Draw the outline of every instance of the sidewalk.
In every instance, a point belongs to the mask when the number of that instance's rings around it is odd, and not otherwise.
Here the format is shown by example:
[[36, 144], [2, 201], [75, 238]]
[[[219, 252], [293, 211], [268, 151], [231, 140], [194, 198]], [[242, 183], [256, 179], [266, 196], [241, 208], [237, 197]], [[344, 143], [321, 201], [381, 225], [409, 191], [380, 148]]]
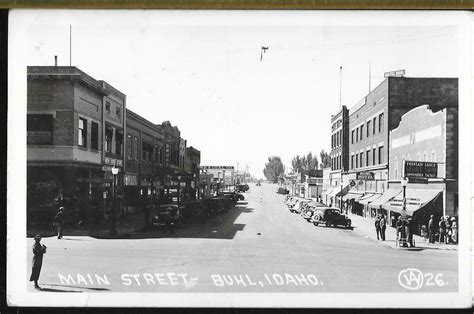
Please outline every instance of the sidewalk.
[[437, 243], [431, 244], [420, 236], [414, 234], [413, 238], [415, 241], [415, 247], [411, 248], [399, 247], [396, 242], [396, 229], [388, 226], [385, 233], [386, 237], [386, 241], [377, 240], [376, 229], [375, 231], [374, 220], [349, 213], [348, 215], [352, 222], [352, 226], [354, 227], [354, 231], [365, 237], [384, 245], [388, 246], [392, 248], [408, 250], [422, 250], [426, 249], [443, 250], [457, 250], [459, 246], [452, 244], [443, 244]]

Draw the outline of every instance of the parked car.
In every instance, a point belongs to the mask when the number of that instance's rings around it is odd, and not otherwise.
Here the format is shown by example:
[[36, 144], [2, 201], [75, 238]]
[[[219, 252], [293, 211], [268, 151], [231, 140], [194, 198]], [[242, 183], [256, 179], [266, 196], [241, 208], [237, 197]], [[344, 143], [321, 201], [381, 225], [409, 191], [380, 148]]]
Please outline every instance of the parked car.
[[277, 191], [278, 194], [289, 194], [289, 190], [285, 188], [279, 187]]
[[181, 217], [180, 207], [176, 204], [167, 204], [163, 205], [157, 206], [156, 213], [151, 219], [151, 225], [155, 228], [167, 228], [173, 234], [175, 227], [179, 224]]
[[293, 212], [300, 214], [302, 211], [305, 205], [311, 201], [312, 200], [306, 199], [300, 199], [293, 207]]
[[237, 192], [245, 192], [249, 190], [249, 188], [248, 184], [240, 184], [236, 185], [236, 188]]
[[312, 218], [318, 208], [324, 207], [328, 207], [327, 206], [319, 202], [312, 201], [308, 203], [307, 203], [303, 209], [301, 213], [301, 216], [308, 221]]
[[324, 223], [327, 227], [331, 226], [335, 227], [339, 225], [347, 228], [351, 228], [351, 220], [345, 215], [340, 212], [340, 209], [331, 207], [321, 207], [317, 208], [312, 218], [311, 217], [311, 222], [316, 226]]

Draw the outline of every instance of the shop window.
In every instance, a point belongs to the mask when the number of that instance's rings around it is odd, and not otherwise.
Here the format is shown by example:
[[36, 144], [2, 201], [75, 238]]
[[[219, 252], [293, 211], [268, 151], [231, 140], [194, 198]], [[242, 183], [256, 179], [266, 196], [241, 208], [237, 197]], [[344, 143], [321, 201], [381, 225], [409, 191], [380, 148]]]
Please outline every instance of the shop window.
[[132, 157], [132, 136], [128, 134], [127, 133], [126, 148], [126, 155], [128, 159], [131, 159]]
[[381, 146], [377, 149], [379, 149], [379, 158], [378, 156], [379, 160], [379, 164], [382, 164], [384, 162], [383, 157], [383, 146]]
[[112, 142], [114, 129], [111, 126], [107, 125], [106, 124], [105, 133], [105, 151], [109, 153], [112, 153]]
[[53, 124], [53, 115], [49, 114], [27, 114], [27, 145], [49, 145], [53, 144], [52, 140]]
[[361, 125], [360, 128], [360, 140], [364, 139], [363, 138], [363, 129], [364, 125]]
[[376, 132], [376, 117], [374, 117], [373, 120], [373, 134], [377, 133]]
[[99, 146], [99, 127], [98, 123], [94, 122], [91, 122], [91, 149], [98, 150]]
[[369, 121], [371, 120], [367, 121], [366, 136], [369, 137], [370, 133], [370, 131], [371, 121]]
[[87, 120], [82, 118], [79, 118], [78, 135], [78, 145], [83, 147], [87, 147]]
[[383, 130], [384, 126], [384, 113], [381, 113], [379, 116], [379, 132], [381, 132]]
[[106, 101], [105, 108], [106, 113], [110, 114], [111, 110], [111, 105], [109, 101]]
[[122, 156], [123, 138], [123, 132], [120, 130], [116, 130], [116, 137], [115, 144], [116, 142], [115, 150], [115, 154], [121, 156]]

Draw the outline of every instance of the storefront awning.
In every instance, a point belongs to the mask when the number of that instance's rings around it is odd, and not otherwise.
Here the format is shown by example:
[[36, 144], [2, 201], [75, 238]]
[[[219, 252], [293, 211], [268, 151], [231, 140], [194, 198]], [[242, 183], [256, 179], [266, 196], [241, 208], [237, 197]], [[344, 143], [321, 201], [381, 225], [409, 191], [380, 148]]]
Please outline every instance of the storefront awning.
[[362, 196], [363, 198], [363, 194], [352, 193], [350, 192], [348, 193], [342, 197], [343, 202], [344, 201], [351, 200], [357, 200], [361, 198]]
[[[435, 189], [433, 190], [428, 190], [406, 189], [406, 211], [407, 215], [412, 216], [414, 212], [423, 207], [429, 203], [437, 198], [443, 191]], [[391, 200], [383, 204], [382, 207], [385, 209], [396, 212], [401, 213], [403, 208], [403, 193], [400, 193], [395, 197]]]
[[373, 202], [378, 199], [383, 195], [381, 194], [368, 193], [361, 198], [357, 200], [358, 203], [366, 205]]
[[402, 192], [400, 189], [391, 189], [389, 188], [386, 192], [382, 194], [379, 198], [369, 204], [369, 207], [376, 208], [378, 208], [383, 204], [392, 199]]
[[325, 195], [330, 195], [333, 190], [334, 189], [330, 187], [330, 188], [321, 194]]
[[[347, 185], [342, 188], [342, 195], [342, 196], [346, 195], [348, 193], [349, 189], [349, 185]], [[338, 188], [335, 188], [335, 195], [337, 196], [341, 196], [341, 189], [340, 187], [336, 187]]]

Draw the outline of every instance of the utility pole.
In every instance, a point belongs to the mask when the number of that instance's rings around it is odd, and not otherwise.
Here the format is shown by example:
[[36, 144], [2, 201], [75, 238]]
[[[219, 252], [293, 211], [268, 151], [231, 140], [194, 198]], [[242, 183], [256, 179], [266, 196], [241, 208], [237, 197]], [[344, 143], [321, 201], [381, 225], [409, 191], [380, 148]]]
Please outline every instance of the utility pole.
[[70, 41], [69, 39], [70, 46], [69, 49], [70, 47], [70, 66], [72, 66], [72, 26], [70, 23], [69, 33], [70, 37], [69, 35], [70, 39], [69, 37]]
[[340, 110], [342, 110], [342, 66], [340, 66], [340, 99], [339, 103], [340, 107]]

